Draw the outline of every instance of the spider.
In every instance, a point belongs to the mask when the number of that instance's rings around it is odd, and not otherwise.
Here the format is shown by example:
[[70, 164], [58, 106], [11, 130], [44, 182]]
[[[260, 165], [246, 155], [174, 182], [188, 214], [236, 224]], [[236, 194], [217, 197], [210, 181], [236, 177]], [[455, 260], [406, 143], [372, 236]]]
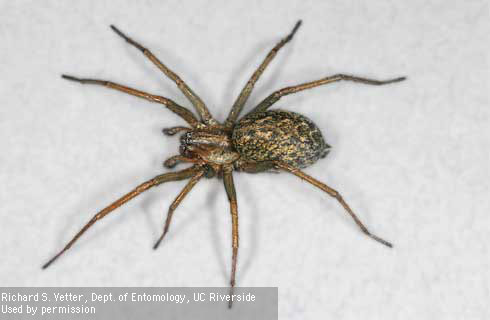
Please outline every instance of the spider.
[[46, 268], [65, 252], [96, 222], [100, 220], [117, 208], [149, 189], [170, 181], [188, 180], [186, 185], [169, 207], [162, 233], [153, 248], [157, 248], [168, 232], [174, 212], [194, 186], [204, 177], [208, 178], [217, 177], [222, 178], [229, 202], [232, 222], [232, 258], [230, 282], [230, 295], [234, 292], [239, 241], [237, 198], [233, 178], [233, 171], [256, 173], [268, 171], [283, 171], [291, 173], [325, 192], [337, 200], [354, 221], [363, 233], [380, 243], [391, 248], [391, 243], [371, 233], [354, 213], [339, 192], [305, 173], [301, 169], [306, 168], [327, 155], [331, 147], [325, 142], [319, 129], [311, 120], [300, 114], [283, 110], [267, 110], [284, 96], [339, 81], [351, 81], [371, 85], [383, 85], [403, 81], [405, 76], [383, 81], [342, 74], [333, 75], [318, 80], [284, 88], [272, 93], [245, 115], [239, 119], [240, 114], [256, 83], [279, 50], [293, 38], [302, 23], [300, 19], [289, 34], [273, 47], [245, 85], [232, 107], [226, 120], [222, 123], [215, 120], [202, 100], [188, 86], [182, 79], [165, 65], [149, 50], [127, 36], [114, 26], [110, 26], [113, 31], [131, 45], [138, 49], [169, 78], [173, 81], [195, 108], [198, 118], [188, 109], [165, 97], [148, 93], [113, 82], [97, 79], [79, 78], [67, 75], [61, 75], [64, 79], [86, 84], [100, 85], [154, 102], [159, 103], [178, 115], [187, 122], [187, 126], [178, 126], [163, 129], [163, 133], [170, 136], [181, 134], [179, 154], [168, 158], [164, 163], [165, 167], [172, 168], [181, 163], [186, 163], [191, 166], [180, 171], [164, 173], [144, 182], [93, 216], [91, 220], [68, 242], [64, 248], [45, 264], [42, 268]]

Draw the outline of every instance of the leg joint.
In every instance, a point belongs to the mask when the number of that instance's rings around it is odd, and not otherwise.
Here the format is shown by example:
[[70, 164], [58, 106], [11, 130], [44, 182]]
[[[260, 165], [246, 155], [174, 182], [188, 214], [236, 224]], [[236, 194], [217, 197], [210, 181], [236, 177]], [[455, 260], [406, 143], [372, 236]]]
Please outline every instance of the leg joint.
[[332, 197], [336, 198], [338, 201], [342, 201], [343, 199], [341, 195], [338, 191], [332, 189], [331, 193]]

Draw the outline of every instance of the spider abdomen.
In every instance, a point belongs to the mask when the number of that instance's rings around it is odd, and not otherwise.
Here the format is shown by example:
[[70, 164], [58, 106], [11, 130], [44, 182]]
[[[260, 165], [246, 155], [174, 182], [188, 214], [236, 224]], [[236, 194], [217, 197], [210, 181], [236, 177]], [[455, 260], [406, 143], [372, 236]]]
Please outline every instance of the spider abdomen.
[[311, 165], [321, 158], [325, 157], [331, 147], [324, 140], [319, 128], [309, 119], [302, 115], [293, 112], [281, 110], [273, 110], [249, 115], [239, 121], [235, 127], [232, 134], [232, 140], [235, 148], [243, 158], [255, 161], [267, 161], [276, 160], [281, 161], [298, 168], [303, 168]]

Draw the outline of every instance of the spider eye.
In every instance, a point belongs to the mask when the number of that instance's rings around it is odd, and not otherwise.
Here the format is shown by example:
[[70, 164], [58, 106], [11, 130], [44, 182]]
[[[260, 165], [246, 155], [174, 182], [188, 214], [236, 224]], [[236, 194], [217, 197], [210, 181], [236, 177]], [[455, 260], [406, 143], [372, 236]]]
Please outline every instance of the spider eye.
[[190, 141], [192, 136], [191, 132], [188, 132], [184, 134], [180, 137], [181, 144], [189, 144]]

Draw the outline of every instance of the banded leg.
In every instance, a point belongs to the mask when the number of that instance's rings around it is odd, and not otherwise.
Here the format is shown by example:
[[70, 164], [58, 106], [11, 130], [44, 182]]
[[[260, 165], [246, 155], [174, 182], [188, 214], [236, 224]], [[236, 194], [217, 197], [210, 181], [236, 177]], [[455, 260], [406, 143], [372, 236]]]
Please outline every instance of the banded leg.
[[189, 178], [195, 175], [201, 169], [194, 167], [193, 167], [177, 172], [172, 172], [159, 175], [141, 184], [134, 189], [94, 215], [90, 221], [73, 237], [63, 249], [45, 264], [42, 268], [45, 269], [55, 261], [60, 256], [70, 248], [92, 225], [116, 209], [140, 194], [155, 186], [159, 185], [165, 182], [183, 180]]
[[308, 182], [318, 188], [322, 190], [338, 201], [352, 218], [361, 230], [362, 232], [376, 241], [386, 246], [391, 248], [393, 245], [389, 242], [371, 233], [367, 228], [354, 213], [348, 205], [343, 199], [339, 192], [335, 190], [323, 183], [317, 180], [298, 169], [284, 163], [276, 162], [276, 165], [280, 168], [295, 175], [303, 180]]
[[273, 60], [279, 50], [287, 43], [291, 40], [302, 23], [300, 19], [295, 25], [293, 29], [288, 36], [284, 38], [270, 51], [261, 64], [256, 70], [248, 81], [235, 102], [231, 110], [225, 123], [225, 126], [231, 127], [238, 117], [259, 78], [272, 60]]
[[[230, 204], [230, 209], [232, 220], [232, 263], [230, 283], [230, 295], [232, 295], [234, 290], [237, 261], [238, 248], [239, 244], [238, 223], [238, 214], [236, 193], [233, 180], [232, 171], [232, 167], [224, 167], [223, 178], [225, 188]], [[229, 308], [233, 307], [232, 306], [232, 299], [229, 303]]]
[[331, 76], [318, 80], [290, 87], [284, 88], [275, 92], [270, 95], [260, 103], [253, 109], [247, 115], [254, 113], [266, 111], [267, 109], [275, 103], [281, 98], [286, 95], [292, 94], [297, 92], [340, 81], [351, 81], [371, 85], [382, 85], [389, 84], [402, 81], [406, 79], [406, 77], [400, 77], [388, 80], [382, 81], [358, 77], [349, 75], [341, 74], [336, 74], [338, 75]]
[[66, 75], [62, 75], [62, 78], [68, 80], [78, 82], [84, 84], [90, 84], [99, 85], [114, 89], [135, 96], [145, 99], [151, 102], [154, 102], [162, 104], [167, 108], [178, 115], [194, 128], [199, 126], [201, 124], [190, 111], [171, 100], [164, 97], [151, 94], [115, 83], [109, 81], [93, 79], [89, 79], [77, 78], [72, 76]]
[[157, 249], [159, 245], [167, 233], [168, 232], [172, 217], [175, 210], [178, 207], [185, 197], [192, 189], [203, 176], [204, 174], [204, 170], [201, 170], [192, 177], [184, 188], [179, 194], [170, 206], [168, 212], [163, 232], [162, 234], [152, 249]]
[[181, 78], [161, 62], [151, 51], [127, 36], [118, 29], [113, 25], [110, 25], [111, 29], [129, 43], [138, 49], [155, 65], [170, 79], [175, 82], [175, 83], [180, 90], [188, 99], [193, 105], [197, 111], [204, 123], [212, 125], [216, 125], [217, 123], [215, 119], [213, 119], [208, 109], [204, 103], [198, 95], [193, 92]]

